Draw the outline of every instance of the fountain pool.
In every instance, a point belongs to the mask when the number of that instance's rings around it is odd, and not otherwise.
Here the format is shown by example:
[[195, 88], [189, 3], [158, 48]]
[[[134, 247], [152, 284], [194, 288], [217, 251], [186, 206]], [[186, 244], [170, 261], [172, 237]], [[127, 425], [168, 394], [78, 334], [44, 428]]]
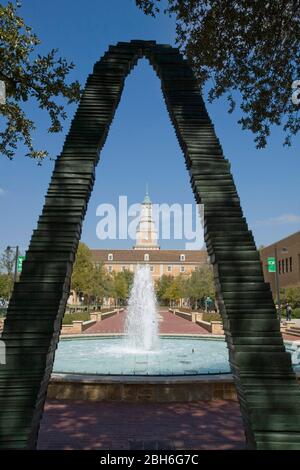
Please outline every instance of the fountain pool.
[[[160, 348], [152, 351], [141, 351], [127, 346], [126, 337], [119, 336], [97, 337], [65, 338], [61, 339], [56, 355], [54, 366], [54, 373], [113, 375], [159, 376], [191, 376], [207, 374], [227, 374], [231, 372], [228, 360], [228, 353], [226, 343], [223, 338], [211, 338], [195, 336], [165, 336], [160, 337]], [[286, 343], [286, 348], [292, 355], [292, 361], [296, 370], [300, 370], [300, 346], [293, 343]]]
[[[198, 400], [227, 399], [236, 399], [236, 392], [230, 370], [227, 347], [224, 337], [193, 335], [159, 335], [159, 322], [161, 318], [158, 313], [152, 278], [149, 266], [143, 265], [136, 270], [127, 311], [124, 334], [118, 335], [113, 334], [92, 336], [88, 335], [61, 338], [54, 362], [54, 369], [48, 392], [50, 398], [94, 400], [162, 401], [171, 402]], [[285, 345], [291, 353], [295, 369], [300, 371], [300, 341]]]

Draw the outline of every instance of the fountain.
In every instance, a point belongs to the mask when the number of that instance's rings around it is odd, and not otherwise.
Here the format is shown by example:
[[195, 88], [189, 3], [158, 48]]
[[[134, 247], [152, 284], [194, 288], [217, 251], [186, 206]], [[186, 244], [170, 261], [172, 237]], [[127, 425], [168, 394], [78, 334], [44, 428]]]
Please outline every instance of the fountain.
[[[199, 377], [211, 374], [229, 374], [230, 370], [227, 347], [223, 337], [200, 335], [184, 335], [166, 334], [159, 337], [158, 326], [158, 312], [152, 277], [149, 265], [139, 265], [136, 270], [130, 296], [124, 334], [98, 335], [87, 335], [61, 338], [54, 364], [54, 372], [60, 374], [94, 374], [98, 376], [121, 376], [123, 381], [124, 376], [144, 377], [148, 376], [153, 377], [162, 376], [167, 377], [194, 376]], [[300, 361], [299, 344], [292, 344], [286, 341], [286, 348], [292, 355], [293, 364], [296, 370], [300, 372]]]
[[158, 347], [158, 321], [155, 295], [152, 277], [148, 264], [143, 266], [138, 266], [136, 271], [129, 301], [128, 310], [125, 325], [125, 340], [128, 350], [143, 352], [156, 350]]

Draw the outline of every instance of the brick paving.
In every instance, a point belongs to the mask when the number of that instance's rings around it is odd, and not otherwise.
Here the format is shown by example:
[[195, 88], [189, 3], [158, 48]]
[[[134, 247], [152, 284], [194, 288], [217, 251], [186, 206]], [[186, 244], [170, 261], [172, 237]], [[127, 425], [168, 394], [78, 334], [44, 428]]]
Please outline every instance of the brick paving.
[[38, 449], [119, 450], [157, 449], [162, 450], [172, 449], [209, 450], [243, 449], [245, 445], [243, 428], [238, 403], [231, 401], [195, 402], [185, 403], [154, 403], [90, 402], [63, 400], [47, 400], [39, 434]]
[[[189, 334], [209, 334], [205, 329], [200, 326], [196, 324], [186, 320], [173, 314], [167, 310], [160, 310], [159, 315], [160, 315], [159, 328], [160, 333], [171, 333], [178, 334], [182, 333]], [[96, 323], [83, 332], [86, 334], [109, 333], [123, 333], [124, 329], [124, 325], [126, 316], [126, 311], [122, 312], [104, 320]]]
[[[171, 313], [167, 310], [160, 310], [159, 314], [161, 318], [159, 325], [159, 332], [165, 334], [211, 334], [202, 327], [198, 325]], [[93, 325], [83, 332], [86, 334], [113, 333], [124, 333], [124, 326], [126, 315], [126, 310], [120, 313], [97, 323]], [[291, 341], [299, 341], [300, 337], [287, 334], [283, 334], [283, 339]]]
[[126, 316], [126, 312], [124, 311], [113, 316], [98, 322], [93, 325], [84, 331], [84, 334], [88, 334], [109, 333], [123, 333], [124, 329], [124, 325]]
[[209, 332], [202, 327], [197, 324], [182, 318], [172, 313], [167, 310], [159, 312], [161, 317], [162, 317], [162, 321], [159, 323], [160, 327], [159, 329], [160, 333], [171, 333], [178, 334], [182, 333], [189, 334], [209, 334]]
[[282, 335], [284, 340], [291, 341], [300, 341], [300, 337], [298, 336], [293, 335], [284, 333]]

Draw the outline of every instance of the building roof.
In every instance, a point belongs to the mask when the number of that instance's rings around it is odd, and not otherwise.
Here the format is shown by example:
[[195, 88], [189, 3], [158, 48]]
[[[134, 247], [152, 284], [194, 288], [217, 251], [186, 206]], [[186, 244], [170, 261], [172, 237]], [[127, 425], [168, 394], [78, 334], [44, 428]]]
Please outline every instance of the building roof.
[[[149, 253], [149, 262], [158, 263], [178, 263], [182, 264], [187, 263], [207, 263], [208, 255], [205, 250], [149, 250], [145, 249], [133, 250], [95, 249], [91, 249], [91, 251], [94, 262], [108, 262], [108, 255], [113, 253], [113, 261], [109, 261], [109, 263], [126, 263], [144, 262], [144, 255]], [[180, 256], [181, 254], [185, 255], [185, 261], [180, 261]]]

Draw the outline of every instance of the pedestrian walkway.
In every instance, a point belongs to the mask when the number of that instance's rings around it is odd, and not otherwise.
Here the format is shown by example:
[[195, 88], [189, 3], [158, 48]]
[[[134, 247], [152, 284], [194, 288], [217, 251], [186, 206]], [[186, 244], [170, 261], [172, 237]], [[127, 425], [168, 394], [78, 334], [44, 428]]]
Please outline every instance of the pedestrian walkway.
[[125, 317], [126, 319], [126, 311], [121, 312], [116, 314], [112, 316], [101, 321], [96, 322], [96, 323], [84, 331], [84, 334], [90, 334], [113, 333], [123, 333], [124, 331]]
[[282, 335], [284, 340], [287, 341], [300, 341], [300, 337], [299, 336], [286, 333], [283, 333]]
[[[209, 334], [207, 330], [198, 325], [175, 315], [167, 310], [159, 310], [159, 332], [166, 334]], [[85, 334], [115, 333], [123, 333], [126, 315], [126, 311], [124, 311], [102, 321], [101, 320], [84, 331]]]
[[238, 404], [234, 402], [226, 401], [175, 403], [158, 403], [90, 402], [63, 400], [47, 400], [39, 434], [38, 449], [91, 450], [137, 450], [141, 449], [154, 450], [183, 449], [192, 450], [208, 450], [243, 449], [245, 445], [242, 421]]
[[161, 310], [160, 314], [163, 320], [160, 324], [159, 332], [167, 334], [167, 333], [180, 334], [209, 334], [209, 332], [202, 327], [197, 324], [182, 318], [174, 314], [167, 310]]
[[[178, 316], [165, 309], [159, 311], [159, 332], [163, 334], [210, 334], [209, 332], [199, 325]], [[124, 328], [126, 315], [126, 311], [123, 311], [115, 315], [104, 320], [98, 322], [84, 331], [84, 334], [121, 334], [124, 332]], [[283, 334], [283, 339], [291, 341], [299, 341], [299, 337], [288, 334]]]

